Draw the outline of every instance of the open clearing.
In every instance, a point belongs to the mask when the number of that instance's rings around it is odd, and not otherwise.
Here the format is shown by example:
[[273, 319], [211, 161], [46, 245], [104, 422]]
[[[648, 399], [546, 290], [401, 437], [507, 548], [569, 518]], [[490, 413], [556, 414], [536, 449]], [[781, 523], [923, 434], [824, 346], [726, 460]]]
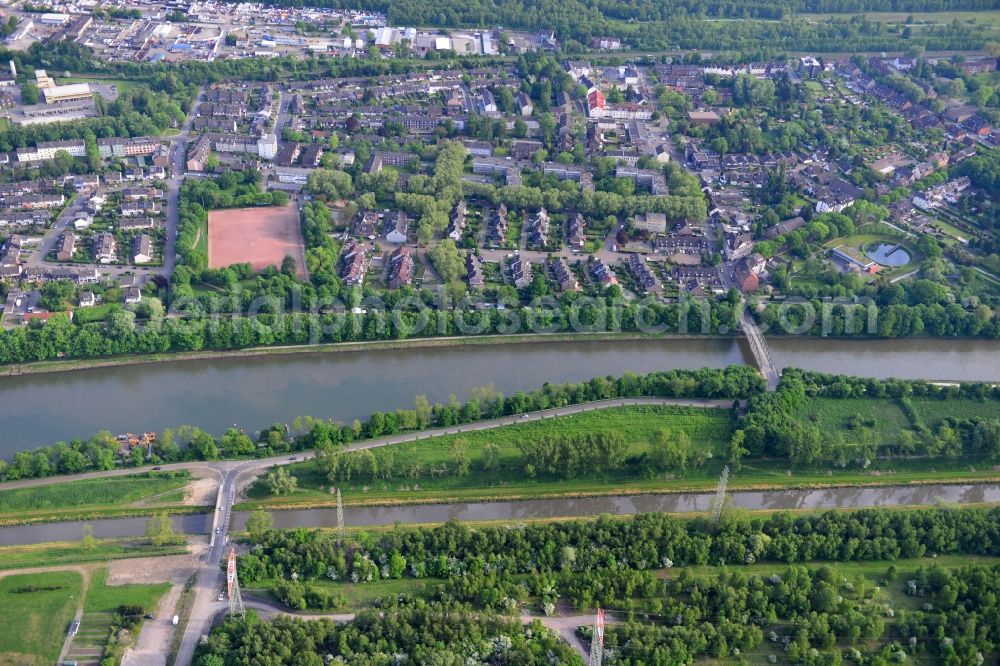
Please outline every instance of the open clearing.
[[799, 13], [798, 17], [810, 22], [824, 22], [830, 19], [838, 19], [845, 20], [856, 14], [863, 14], [867, 20], [896, 25], [906, 24], [908, 19], [912, 18], [911, 26], [919, 28], [923, 25], [946, 25], [956, 20], [960, 23], [965, 23], [973, 20], [980, 23], [990, 24], [995, 28], [1000, 26], [1000, 12], [986, 10], [982, 11], [911, 12], [858, 12], [850, 14]]
[[112, 517], [118, 512], [127, 512], [131, 507], [176, 504], [181, 504], [181, 500], [171, 501], [175, 490], [179, 495], [191, 480], [189, 472], [140, 473], [134, 475], [72, 481], [50, 485], [19, 488], [0, 491], [0, 525], [107, 516]]
[[[721, 467], [720, 455], [732, 432], [734, 415], [730, 409], [663, 406], [633, 406], [613, 408], [456, 435], [439, 436], [394, 446], [376, 452], [376, 456], [392, 455], [396, 472], [391, 479], [354, 479], [340, 483], [345, 502], [352, 504], [408, 502], [426, 500], [532, 497], [619, 492], [652, 492], [676, 483], [659, 478], [643, 478], [635, 460], [649, 449], [652, 438], [661, 429], [685, 433], [691, 440], [693, 449], [709, 452]], [[521, 440], [589, 432], [613, 432], [621, 434], [628, 446], [629, 462], [622, 469], [606, 474], [586, 474], [570, 479], [559, 479], [541, 475], [537, 478], [527, 478], [518, 444]], [[284, 505], [322, 505], [330, 503], [329, 482], [310, 461], [290, 466], [289, 470], [298, 478], [298, 491], [284, 496], [271, 496], [262, 480], [251, 487], [247, 494], [250, 503], [274, 507]], [[466, 441], [472, 466], [468, 475], [435, 477], [430, 474], [431, 468], [454, 465], [450, 446], [456, 440]], [[488, 442], [499, 446], [499, 470], [484, 470], [480, 463], [484, 447]], [[718, 478], [713, 464], [710, 469], [693, 470], [682, 476], [689, 482], [704, 484], [707, 477]], [[401, 469], [405, 463], [419, 465], [421, 472], [418, 478], [406, 477]]]
[[94, 548], [86, 548], [78, 542], [56, 542], [40, 544], [8, 546], [0, 547], [0, 570], [63, 565], [91, 562], [101, 562], [158, 555], [172, 555], [187, 552], [184, 545], [152, 546], [146, 539], [108, 539], [98, 541]]
[[144, 585], [168, 583], [182, 583], [200, 566], [198, 556], [192, 553], [159, 557], [136, 558], [111, 562], [107, 571], [107, 584], [111, 586], [132, 585]]
[[305, 278], [304, 247], [299, 228], [298, 213], [293, 203], [282, 207], [262, 207], [216, 210], [210, 211], [208, 215], [208, 255], [210, 268], [220, 268], [239, 263], [250, 263], [255, 271], [264, 270], [269, 264], [279, 268], [285, 256], [291, 256], [295, 259], [298, 277]]
[[61, 571], [41, 574], [13, 575], [0, 580], [0, 606], [4, 620], [0, 624], [0, 663], [26, 665], [43, 664], [47, 666], [56, 662], [63, 644], [68, 626], [79, 604], [83, 581], [80, 573], [71, 571]]

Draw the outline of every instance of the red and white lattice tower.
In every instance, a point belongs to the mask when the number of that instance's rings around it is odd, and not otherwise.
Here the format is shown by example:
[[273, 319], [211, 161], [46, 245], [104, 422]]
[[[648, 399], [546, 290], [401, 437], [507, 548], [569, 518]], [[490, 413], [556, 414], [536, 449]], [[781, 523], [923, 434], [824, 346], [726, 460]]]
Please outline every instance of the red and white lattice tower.
[[589, 666], [602, 666], [603, 654], [604, 630], [605, 626], [603, 609], [598, 608], [593, 628], [591, 646], [589, 660]]
[[229, 601], [229, 610], [230, 614], [239, 616], [241, 619], [245, 619], [245, 610], [242, 598], [237, 574], [235, 549], [231, 549], [228, 560], [227, 571], [227, 589]]

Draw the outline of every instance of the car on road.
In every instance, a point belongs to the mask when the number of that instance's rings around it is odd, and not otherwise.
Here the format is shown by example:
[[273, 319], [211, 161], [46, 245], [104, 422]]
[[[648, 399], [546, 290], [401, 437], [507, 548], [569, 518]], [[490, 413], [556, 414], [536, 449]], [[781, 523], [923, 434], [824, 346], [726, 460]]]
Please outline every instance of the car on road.
[[154, 471], [159, 471], [163, 468], [160, 466], [155, 466], [151, 469]]
[[295, 456], [293, 456], [289, 458], [289, 461], [296, 461], [297, 459], [297, 457]]
[[215, 530], [216, 535], [217, 534], [221, 533], [221, 527], [217, 527]]

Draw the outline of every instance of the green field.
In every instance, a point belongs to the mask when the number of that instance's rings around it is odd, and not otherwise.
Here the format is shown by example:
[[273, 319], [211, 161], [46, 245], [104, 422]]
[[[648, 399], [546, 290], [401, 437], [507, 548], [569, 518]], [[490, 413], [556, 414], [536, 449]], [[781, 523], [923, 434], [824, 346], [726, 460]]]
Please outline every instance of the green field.
[[133, 539], [98, 540], [94, 548], [83, 548], [79, 542], [56, 542], [43, 544], [10, 546], [0, 547], [0, 570], [8, 569], [108, 561], [118, 559], [177, 554], [186, 552], [186, 547], [182, 545], [173, 545], [161, 547], [152, 546], [146, 541], [137, 541]]
[[149, 473], [101, 478], [6, 490], [0, 490], [0, 525], [48, 521], [148, 512], [151, 507], [161, 507], [165, 504], [174, 503], [182, 506], [183, 494], [177, 495], [191, 480], [190, 473], [184, 472]]
[[[346, 503], [355, 504], [451, 498], [532, 497], [574, 494], [662, 490], [666, 487], [664, 478], [642, 480], [634, 463], [609, 475], [592, 475], [566, 480], [526, 477], [517, 443], [525, 438], [599, 431], [620, 433], [629, 445], [629, 457], [636, 458], [648, 450], [651, 439], [661, 429], [687, 433], [695, 450], [705, 450], [717, 457], [732, 434], [733, 418], [731, 410], [657, 406], [640, 406], [608, 409], [487, 430], [437, 437], [391, 447], [397, 464], [418, 462], [424, 471], [419, 479], [394, 478], [374, 482], [345, 482], [340, 485]], [[329, 481], [317, 471], [312, 461], [288, 467], [298, 479], [299, 490], [289, 496], [273, 497], [260, 481], [247, 492], [251, 503], [270, 506], [285, 505], [325, 504], [330, 502]], [[468, 475], [431, 478], [428, 470], [445, 465], [452, 466], [451, 444], [457, 439], [467, 442], [472, 467]], [[495, 443], [500, 449], [499, 471], [485, 471], [477, 464], [487, 443]], [[683, 477], [690, 482], [704, 484], [706, 471], [702, 470]], [[717, 477], [718, 472], [713, 469], [707, 476]]]
[[[0, 579], [0, 604], [3, 620], [0, 624], [0, 663], [49, 666], [57, 660], [63, 644], [69, 624], [77, 609], [82, 589], [82, 579], [80, 574], [75, 572], [54, 572], [42, 574], [15, 575]], [[27, 592], [27, 588], [48, 588]]]
[[[894, 441], [900, 431], [912, 426], [903, 410], [896, 402], [888, 400], [816, 398], [811, 398], [794, 415], [804, 423], [815, 423], [824, 434], [840, 432], [851, 441], [856, 441], [860, 438], [881, 443], [888, 443]], [[873, 420], [874, 424], [856, 429], [850, 427], [849, 420], [856, 416]]]
[[[863, 12], [865, 19], [882, 23], [904, 25], [909, 17], [913, 18], [911, 25], [916, 28], [922, 24], [927, 25], [944, 25], [956, 20], [960, 23], [965, 23], [973, 20], [979, 23], [991, 24], [996, 29], [1000, 24], [1000, 12], [992, 11], [946, 11], [940, 12]], [[824, 22], [832, 18], [839, 19], [850, 18], [850, 14], [801, 13], [798, 17], [811, 22]]]
[[[706, 491], [714, 489], [725, 461], [724, 449], [735, 425], [730, 410], [648, 406], [610, 409], [486, 430], [431, 438], [376, 450], [376, 458], [391, 453], [395, 469], [391, 478], [357, 478], [339, 483], [346, 504], [357, 506], [453, 501], [513, 500], [546, 497], [663, 492]], [[744, 458], [741, 470], [730, 477], [731, 489], [790, 488], [902, 484], [931, 481], [948, 482], [996, 480], [997, 473], [977, 459], [962, 457], [952, 460], [940, 458], [880, 458], [868, 468], [793, 467], [788, 460]], [[629, 446], [628, 459], [622, 469], [605, 474], [585, 474], [575, 478], [527, 477], [517, 443], [523, 439], [596, 431], [621, 432]], [[870, 444], [878, 448], [892, 448], [900, 442], [900, 432], [916, 429], [899, 402], [891, 399], [855, 399], [809, 398], [794, 415], [803, 423], [817, 426], [824, 435], [840, 436], [846, 445]], [[335, 503], [330, 480], [309, 460], [286, 468], [298, 479], [298, 489], [289, 495], [273, 496], [261, 478], [248, 490], [248, 501], [239, 508], [293, 508], [331, 506]], [[650, 440], [661, 429], [687, 433], [695, 449], [712, 455], [703, 467], [645, 477], [638, 457], [650, 450]], [[975, 416], [996, 416], [996, 401], [913, 399], [917, 413], [924, 415], [924, 425], [933, 429], [945, 415], [965, 419]], [[471, 467], [467, 475], [431, 475], [428, 470], [455, 467], [450, 445], [456, 440], [466, 441]], [[486, 443], [498, 444], [500, 457], [499, 471], [486, 471], [479, 465]], [[419, 463], [420, 477], [408, 477], [401, 467]]]
[[117, 302], [106, 302], [98, 305], [82, 308], [74, 308], [74, 322], [81, 325], [87, 323], [101, 322], [105, 321], [114, 307], [118, 306]]
[[84, 613], [92, 613], [113, 612], [121, 605], [139, 605], [144, 607], [147, 612], [153, 612], [159, 600], [170, 588], [170, 583], [142, 585], [107, 586], [105, 582], [108, 571], [105, 566], [93, 572], [84, 606]]
[[938, 422], [947, 417], [951, 417], [961, 420], [976, 418], [984, 418], [995, 419], [1000, 417], [1000, 403], [993, 401], [981, 401], [957, 398], [946, 400], [941, 400], [930, 398], [910, 398], [911, 404], [927, 426], [933, 428]]

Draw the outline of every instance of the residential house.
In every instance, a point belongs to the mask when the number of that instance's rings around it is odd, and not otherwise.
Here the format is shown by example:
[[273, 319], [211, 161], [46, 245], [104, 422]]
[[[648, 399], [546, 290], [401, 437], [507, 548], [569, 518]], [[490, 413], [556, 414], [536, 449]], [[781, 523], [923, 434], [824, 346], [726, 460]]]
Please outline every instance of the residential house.
[[520, 254], [516, 253], [508, 256], [507, 266], [510, 271], [512, 280], [515, 286], [520, 289], [528, 286], [532, 280], [532, 269], [530, 261], [523, 259]]
[[477, 102], [477, 108], [480, 114], [497, 113], [498, 110], [493, 93], [487, 89], [483, 89]]
[[518, 140], [513, 143], [512, 150], [512, 154], [514, 158], [520, 160], [529, 159], [539, 150], [543, 149], [544, 145], [541, 141], [533, 140]]
[[720, 116], [716, 112], [709, 110], [692, 110], [687, 113], [689, 122], [694, 125], [711, 125], [718, 124], [721, 120]]
[[766, 263], [762, 255], [755, 253], [741, 259], [736, 262], [734, 269], [735, 280], [741, 291], [746, 292], [753, 292], [757, 290], [760, 284], [759, 277], [763, 270]]
[[487, 242], [494, 245], [500, 245], [506, 242], [508, 229], [508, 223], [507, 219], [508, 211], [506, 205], [502, 203], [492, 211], [490, 222], [487, 235]]
[[72, 260], [75, 253], [76, 236], [70, 232], [64, 232], [60, 237], [56, 247], [56, 259], [63, 262]]
[[388, 286], [392, 289], [397, 289], [401, 287], [410, 285], [414, 276], [414, 260], [411, 248], [405, 247], [398, 247], [391, 254], [388, 261]]
[[785, 220], [765, 230], [764, 235], [766, 239], [772, 240], [790, 232], [803, 227], [806, 223], [802, 217], [798, 216]]
[[207, 135], [203, 135], [194, 142], [188, 152], [186, 166], [187, 170], [193, 172], [201, 172], [205, 170], [205, 165], [211, 153], [211, 140]]
[[352, 234], [364, 238], [371, 240], [375, 239], [377, 235], [378, 215], [375, 211], [363, 211], [358, 213], [352, 226]]
[[668, 235], [660, 235], [656, 237], [653, 245], [655, 252], [668, 255], [694, 255], [698, 256], [712, 247], [709, 241], [702, 236], [688, 233], [672, 233]]
[[515, 97], [515, 105], [521, 116], [531, 116], [533, 111], [533, 105], [528, 95], [523, 92], [519, 92]]
[[579, 291], [580, 287], [578, 282], [565, 260], [557, 257], [554, 257], [549, 260], [549, 268], [557, 284], [560, 291]]
[[663, 213], [650, 212], [645, 214], [637, 214], [634, 218], [634, 227], [638, 230], [653, 234], [661, 234], [666, 232], [666, 215]]
[[735, 234], [726, 234], [724, 242], [724, 252], [728, 260], [733, 261], [740, 259], [748, 255], [753, 250], [753, 242], [749, 233], [737, 233]]
[[134, 264], [145, 264], [153, 261], [153, 245], [151, 236], [147, 234], [141, 234], [133, 238], [132, 247], [132, 260]]
[[406, 213], [402, 211], [396, 211], [391, 213], [387, 214], [384, 229], [384, 236], [386, 241], [392, 243], [405, 243], [407, 238], [409, 219]]
[[155, 229], [158, 225], [157, 221], [149, 217], [131, 217], [127, 218], [123, 218], [118, 221], [118, 228], [122, 231], [130, 232], [139, 231], [146, 231]]
[[584, 218], [581, 213], [577, 213], [570, 219], [568, 234], [568, 246], [575, 252], [579, 252], [583, 250], [586, 239], [585, 232], [586, 227]]
[[467, 280], [470, 288], [478, 288], [483, 286], [485, 281], [484, 274], [482, 268], [482, 262], [480, 258], [470, 252], [466, 258]]
[[137, 304], [141, 302], [142, 298], [141, 290], [139, 287], [134, 286], [123, 289], [124, 303], [127, 304]]
[[367, 258], [365, 248], [355, 241], [350, 241], [345, 248], [341, 259], [342, 263], [341, 276], [343, 284], [347, 286], [357, 286], [363, 284], [364, 279], [367, 268]]
[[79, 307], [91, 307], [96, 305], [96, 298], [93, 292], [86, 290], [81, 292], [80, 293], [78, 299], [79, 303]]
[[463, 144], [469, 154], [478, 157], [491, 157], [493, 153], [493, 145], [486, 141], [466, 139], [467, 140], [463, 140]]
[[549, 240], [550, 218], [545, 208], [543, 206], [532, 219], [528, 234], [528, 244], [535, 247], [544, 248], [548, 245]]
[[639, 286], [644, 293], [649, 293], [661, 291], [661, 286], [647, 265], [643, 257], [635, 253], [631, 253], [628, 258], [627, 263], [629, 270]]
[[460, 241], [464, 232], [467, 222], [466, 218], [467, 210], [466, 204], [464, 200], [459, 200], [453, 209], [451, 214], [447, 231], [447, 237], [456, 242]]
[[93, 256], [95, 261], [102, 264], [107, 264], [115, 262], [117, 258], [117, 244], [113, 235], [106, 232], [98, 234], [94, 239], [93, 244]]
[[618, 284], [618, 281], [612, 270], [600, 259], [595, 259], [591, 265], [590, 269], [590, 273], [597, 283], [604, 287], [609, 287]]

